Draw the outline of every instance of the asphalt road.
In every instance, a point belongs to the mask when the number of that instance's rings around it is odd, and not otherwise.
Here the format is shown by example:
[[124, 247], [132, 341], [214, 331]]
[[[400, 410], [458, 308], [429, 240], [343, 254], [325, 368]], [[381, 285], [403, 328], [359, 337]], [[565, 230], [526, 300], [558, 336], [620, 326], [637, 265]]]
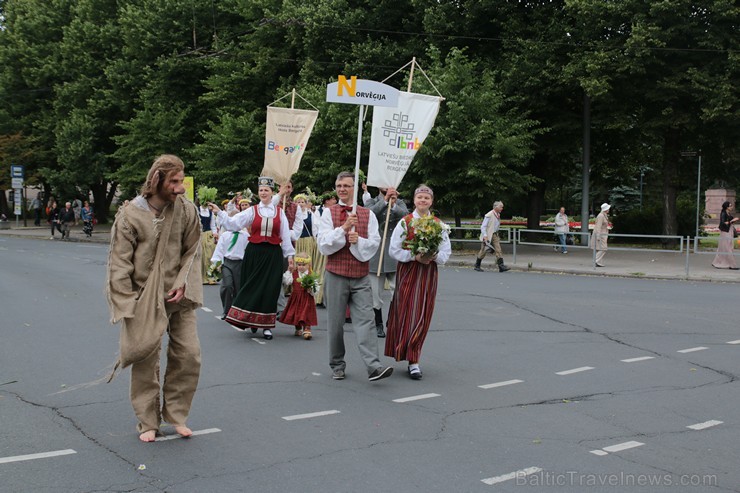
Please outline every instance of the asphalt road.
[[319, 492], [658, 491], [687, 492], [740, 491], [740, 471], [737, 467], [740, 345], [736, 312], [738, 292], [736, 285], [524, 273], [476, 273], [469, 269], [442, 268], [435, 317], [422, 356], [423, 381], [410, 381], [401, 362], [392, 378], [369, 384], [351, 332], [347, 333], [348, 379], [331, 381], [323, 311], [313, 341], [294, 338], [290, 327], [277, 328], [272, 342], [237, 332], [215, 317], [221, 312], [217, 286], [205, 286], [205, 308], [198, 311], [204, 365], [189, 424], [200, 436], [141, 444], [128, 398], [128, 371], [109, 384], [101, 383], [117, 353], [118, 327], [111, 326], [103, 293], [107, 247], [99, 244], [66, 243], [6, 238], [0, 244], [0, 492], [87, 492], [110, 491], [155, 492]]

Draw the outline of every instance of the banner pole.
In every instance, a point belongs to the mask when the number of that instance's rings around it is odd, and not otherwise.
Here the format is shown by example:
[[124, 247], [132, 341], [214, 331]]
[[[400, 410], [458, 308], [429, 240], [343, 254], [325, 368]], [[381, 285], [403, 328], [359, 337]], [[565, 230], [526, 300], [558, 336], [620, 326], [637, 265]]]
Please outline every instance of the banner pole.
[[296, 92], [294, 88], [292, 91], [291, 104], [291, 109], [294, 109], [295, 96]]
[[411, 66], [410, 75], [408, 83], [407, 92], [411, 92], [412, 83], [413, 79], [415, 64], [416, 64], [415, 57], [412, 58]]
[[388, 203], [384, 227], [383, 236], [379, 247], [380, 249], [380, 253], [378, 267], [377, 276], [380, 277], [382, 269], [384, 253], [384, 247], [387, 237], [388, 228], [389, 224], [389, 220], [391, 209], [395, 200], [394, 198], [391, 198]]
[[[356, 213], [357, 203], [358, 187], [361, 153], [362, 129], [362, 122], [364, 105], [359, 105], [358, 128], [357, 135], [356, 156], [356, 160], [354, 174], [353, 204], [352, 209], [352, 213]], [[355, 231], [354, 226], [351, 231]]]

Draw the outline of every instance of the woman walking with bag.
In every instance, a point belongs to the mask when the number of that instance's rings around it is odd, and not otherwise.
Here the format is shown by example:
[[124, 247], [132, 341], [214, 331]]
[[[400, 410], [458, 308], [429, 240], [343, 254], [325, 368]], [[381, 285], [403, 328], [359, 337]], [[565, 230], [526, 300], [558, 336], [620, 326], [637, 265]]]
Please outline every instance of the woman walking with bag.
[[717, 253], [712, 263], [713, 267], [721, 269], [727, 268], [731, 270], [738, 270], [733, 253], [733, 246], [735, 230], [734, 223], [740, 219], [732, 217], [731, 213], [733, 206], [729, 201], [725, 201], [722, 205], [719, 224], [720, 236], [718, 243]]

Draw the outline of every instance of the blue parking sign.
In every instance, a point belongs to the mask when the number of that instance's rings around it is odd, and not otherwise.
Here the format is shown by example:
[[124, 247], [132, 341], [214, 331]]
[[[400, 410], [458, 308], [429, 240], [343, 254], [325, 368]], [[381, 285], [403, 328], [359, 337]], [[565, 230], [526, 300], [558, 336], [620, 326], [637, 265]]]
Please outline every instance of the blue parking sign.
[[22, 165], [11, 165], [11, 178], [19, 178], [23, 179], [24, 177], [24, 166]]

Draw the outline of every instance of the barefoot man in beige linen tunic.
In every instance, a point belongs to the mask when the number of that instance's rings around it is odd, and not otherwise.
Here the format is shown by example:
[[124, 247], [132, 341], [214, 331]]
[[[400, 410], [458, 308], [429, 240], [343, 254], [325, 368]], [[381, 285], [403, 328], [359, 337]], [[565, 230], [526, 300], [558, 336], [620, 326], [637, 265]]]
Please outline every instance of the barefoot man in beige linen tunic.
[[[201, 362], [200, 345], [197, 334], [195, 309], [201, 306], [203, 297], [201, 268], [200, 223], [195, 205], [183, 197], [184, 163], [175, 155], [162, 155], [156, 159], [150, 170], [140, 195], [120, 208], [111, 231], [111, 241], [108, 265], [107, 294], [112, 324], [121, 321], [120, 354], [114, 370], [131, 365], [130, 397], [138, 422], [139, 439], [145, 442], [153, 442], [163, 419], [175, 427], [175, 432], [185, 437], [193, 435], [186, 423], [199, 378]], [[160, 388], [159, 369], [162, 338], [166, 330], [168, 334], [167, 363], [160, 406]]]

